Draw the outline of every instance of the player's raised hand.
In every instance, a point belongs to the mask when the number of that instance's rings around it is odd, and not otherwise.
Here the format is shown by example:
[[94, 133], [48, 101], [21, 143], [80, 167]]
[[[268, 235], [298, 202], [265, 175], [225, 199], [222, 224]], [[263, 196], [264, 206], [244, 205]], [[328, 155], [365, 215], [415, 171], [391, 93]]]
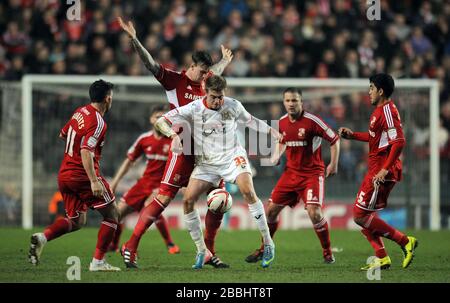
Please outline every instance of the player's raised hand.
[[351, 129], [344, 127], [340, 127], [342, 128], [339, 128], [338, 132], [339, 136], [341, 136], [343, 138], [347, 139], [351, 139], [353, 135], [353, 131]]
[[171, 149], [172, 152], [176, 154], [181, 154], [183, 150], [183, 146], [181, 140], [181, 139], [178, 135], [174, 135], [172, 138]]
[[124, 31], [131, 37], [129, 38], [135, 39], [136, 37], [136, 31], [134, 27], [132, 22], [130, 21], [127, 23], [124, 22], [121, 17], [116, 18], [118, 19], [119, 24]]
[[222, 57], [228, 61], [229, 62], [231, 62], [233, 58], [233, 54], [231, 50], [224, 47], [224, 45], [221, 45]]
[[100, 180], [96, 180], [91, 182], [91, 188], [92, 192], [95, 197], [102, 197], [104, 192], [104, 189], [102, 185], [99, 181]]

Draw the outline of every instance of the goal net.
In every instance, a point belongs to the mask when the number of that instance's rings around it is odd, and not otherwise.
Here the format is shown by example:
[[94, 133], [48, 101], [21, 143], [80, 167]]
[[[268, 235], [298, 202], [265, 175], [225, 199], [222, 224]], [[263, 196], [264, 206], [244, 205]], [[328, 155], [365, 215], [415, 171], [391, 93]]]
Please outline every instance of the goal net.
[[[0, 213], [1, 225], [21, 225], [25, 228], [50, 223], [49, 202], [57, 189], [57, 174], [63, 156], [64, 142], [58, 138], [59, 131], [77, 107], [87, 103], [89, 85], [101, 77], [95, 76], [32, 76], [25, 76], [21, 83], [1, 83], [0, 142], [0, 163], [2, 172], [0, 176], [2, 209]], [[439, 141], [436, 135], [439, 126], [437, 84], [434, 80], [396, 80], [396, 87], [393, 98], [400, 112], [407, 142], [402, 156], [404, 163], [404, 179], [395, 188], [391, 195], [385, 218], [405, 227], [440, 229], [440, 216]], [[366, 131], [372, 110], [368, 98], [368, 81], [364, 79], [319, 79], [229, 78], [227, 95], [242, 101], [247, 110], [255, 116], [268, 122], [277, 119], [285, 113], [282, 103], [282, 91], [289, 86], [302, 88], [305, 109], [321, 117], [336, 131], [341, 125], [360, 131]], [[113, 82], [115, 86], [112, 110], [104, 117], [108, 127], [101, 163], [102, 174], [108, 179], [112, 177], [125, 157], [127, 149], [141, 133], [149, 129], [148, 118], [152, 105], [167, 103], [167, 98], [159, 83], [152, 77], [105, 77], [103, 79]], [[331, 227], [352, 227], [351, 208], [366, 168], [367, 144], [353, 141], [341, 140], [341, 154], [338, 174], [325, 182], [325, 214], [331, 222]], [[265, 151], [249, 146], [249, 132], [243, 137], [255, 174], [254, 180], [256, 191], [263, 201], [267, 200], [282, 171], [282, 167], [260, 166]], [[252, 228], [252, 222], [235, 188], [229, 187], [236, 201], [229, 215], [228, 224], [231, 228]], [[301, 203], [291, 212], [285, 210], [282, 214], [282, 228], [299, 228], [309, 224]], [[181, 205], [174, 202], [165, 212], [169, 217], [169, 222], [183, 228]], [[122, 183], [117, 196], [135, 181], [144, 167], [144, 163], [139, 163]], [[322, 148], [325, 163], [329, 162], [329, 144], [323, 141]], [[449, 189], [445, 187], [441, 190], [446, 194]]]

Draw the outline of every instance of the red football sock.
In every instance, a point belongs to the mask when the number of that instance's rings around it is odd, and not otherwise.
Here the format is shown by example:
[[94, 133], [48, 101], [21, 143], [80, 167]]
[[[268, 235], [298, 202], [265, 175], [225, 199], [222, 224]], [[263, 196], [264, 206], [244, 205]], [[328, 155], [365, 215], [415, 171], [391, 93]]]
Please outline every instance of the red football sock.
[[[269, 228], [270, 235], [273, 240], [274, 236], [274, 235], [277, 230], [279, 225], [279, 221], [275, 221], [277, 222], [270, 222], [267, 223]], [[262, 243], [260, 247], [260, 250], [263, 251], [264, 249], [264, 243], [262, 240]]]
[[383, 258], [387, 256], [387, 254], [383, 241], [381, 237], [373, 234], [367, 229], [363, 228], [361, 231], [363, 234], [367, 239], [373, 248], [375, 252], [376, 257], [381, 258]]
[[314, 225], [313, 223], [314, 229], [320, 241], [323, 250], [328, 252], [330, 249], [330, 239], [328, 225], [327, 221], [325, 218], [321, 218], [323, 219], [319, 222], [315, 224]]
[[381, 236], [389, 239], [394, 241], [402, 247], [406, 245], [409, 241], [406, 235], [405, 235], [396, 229], [389, 225], [381, 219], [379, 218], [377, 213], [373, 211], [373, 213], [369, 215], [367, 220], [365, 224], [365, 228], [367, 228], [372, 234]]
[[155, 198], [153, 198], [152, 202], [143, 209], [140, 214], [138, 221], [130, 238], [126, 245], [127, 248], [136, 253], [140, 240], [142, 236], [151, 225], [161, 214], [165, 208], [162, 203]]
[[58, 218], [54, 223], [49, 226], [44, 230], [44, 234], [48, 242], [64, 234], [69, 233], [72, 231], [72, 222], [70, 219], [66, 218]]
[[102, 220], [100, 228], [98, 234], [98, 239], [95, 252], [94, 254], [94, 258], [98, 260], [102, 260], [113, 238], [117, 228], [117, 222], [110, 220]]
[[117, 228], [112, 241], [111, 244], [111, 246], [114, 250], [118, 248], [119, 247], [120, 237], [122, 233], [124, 226], [124, 225], [125, 224], [121, 223], [117, 225]]
[[167, 221], [163, 215], [161, 214], [155, 222], [155, 224], [164, 240], [164, 241], [166, 245], [173, 244], [173, 240], [171, 237], [169, 230]]
[[205, 235], [204, 237], [205, 243], [209, 251], [214, 255], [215, 255], [215, 240], [217, 233], [218, 230], [221, 224], [223, 216], [223, 214], [219, 213], [214, 213], [209, 210], [208, 209], [205, 219]]

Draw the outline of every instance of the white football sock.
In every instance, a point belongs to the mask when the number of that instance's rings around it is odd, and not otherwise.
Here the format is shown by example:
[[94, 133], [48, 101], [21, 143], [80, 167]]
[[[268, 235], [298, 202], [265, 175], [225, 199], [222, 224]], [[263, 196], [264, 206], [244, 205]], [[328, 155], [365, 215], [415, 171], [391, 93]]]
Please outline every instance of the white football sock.
[[188, 229], [192, 239], [195, 243], [197, 247], [197, 252], [205, 252], [206, 250], [206, 245], [204, 241], [203, 232], [202, 232], [200, 215], [198, 213], [196, 209], [189, 214], [185, 214], [184, 217], [186, 226]]
[[264, 207], [260, 199], [259, 199], [253, 204], [248, 204], [249, 210], [252, 216], [255, 220], [262, 236], [264, 244], [266, 245], [268, 244], [273, 245], [273, 241], [270, 235], [269, 227], [268, 226], [266, 216], [264, 211]]

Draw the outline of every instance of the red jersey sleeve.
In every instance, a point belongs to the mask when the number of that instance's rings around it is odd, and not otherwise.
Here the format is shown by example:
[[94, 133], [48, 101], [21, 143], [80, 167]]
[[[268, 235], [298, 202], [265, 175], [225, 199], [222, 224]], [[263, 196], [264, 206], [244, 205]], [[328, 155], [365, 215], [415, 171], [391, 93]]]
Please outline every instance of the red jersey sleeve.
[[284, 134], [283, 136], [284, 132], [285, 134], [284, 123], [282, 123], [281, 119], [279, 122], [279, 129], [278, 131], [283, 135], [280, 141], [278, 142], [281, 144], [285, 144], [286, 141], [284, 140], [286, 140]]
[[160, 63], [160, 68], [158, 73], [155, 77], [161, 84], [164, 88], [165, 90], [169, 91], [175, 89], [177, 86], [177, 84], [182, 77], [181, 73], [166, 68], [162, 65]]
[[128, 159], [134, 162], [137, 159], [141, 156], [144, 151], [143, 149], [142, 142], [142, 137], [139, 137], [129, 149], [127, 153], [127, 155]]
[[64, 139], [67, 137], [67, 133], [70, 126], [71, 118], [60, 131], [60, 132], [59, 136]]
[[82, 140], [80, 149], [86, 149], [92, 152], [94, 152], [96, 148], [106, 129], [105, 123], [103, 119], [100, 114], [96, 111], [95, 115], [90, 115], [86, 120], [86, 130], [83, 141]]
[[382, 121], [382, 130], [386, 132], [389, 146], [394, 142], [399, 141], [403, 141], [405, 140], [402, 127], [400, 116], [398, 111], [396, 107], [392, 103], [387, 105], [383, 106]]
[[330, 142], [331, 145], [335, 144], [339, 139], [339, 137], [328, 124], [327, 124], [320, 118], [314, 115], [308, 113], [308, 118], [309, 118], [313, 121], [314, 127], [314, 132], [319, 136]]

